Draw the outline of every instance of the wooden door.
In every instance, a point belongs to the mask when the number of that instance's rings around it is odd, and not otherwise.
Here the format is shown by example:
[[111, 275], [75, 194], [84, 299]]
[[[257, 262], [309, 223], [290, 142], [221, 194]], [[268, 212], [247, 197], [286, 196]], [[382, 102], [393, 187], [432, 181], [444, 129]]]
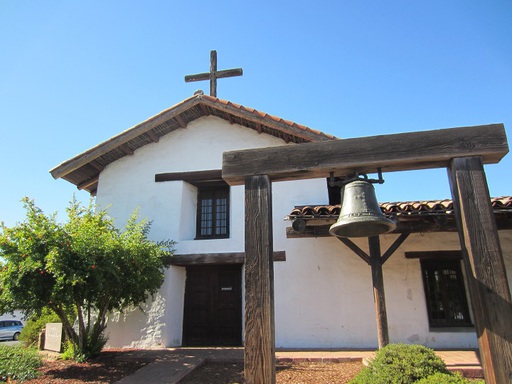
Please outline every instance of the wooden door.
[[218, 346], [222, 345], [237, 346], [242, 345], [242, 308], [241, 285], [241, 266], [222, 266], [193, 266], [187, 267], [187, 275], [185, 293], [184, 324], [183, 329], [183, 344], [187, 346]]

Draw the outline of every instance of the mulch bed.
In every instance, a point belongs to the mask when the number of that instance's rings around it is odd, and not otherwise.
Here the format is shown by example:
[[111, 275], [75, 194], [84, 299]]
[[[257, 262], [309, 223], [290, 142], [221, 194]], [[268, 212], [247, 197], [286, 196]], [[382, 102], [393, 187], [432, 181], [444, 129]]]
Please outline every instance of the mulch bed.
[[44, 360], [44, 365], [40, 368], [41, 376], [38, 378], [25, 381], [22, 383], [33, 384], [106, 384], [113, 383], [126, 376], [130, 375], [148, 363], [148, 360], [142, 361], [133, 360], [127, 361], [123, 361], [115, 358], [127, 352], [112, 350], [102, 352], [99, 356], [84, 363], [79, 363], [68, 360]]
[[[41, 376], [37, 378], [22, 382], [29, 384], [107, 384], [114, 383], [126, 376], [130, 375], [151, 361], [145, 360], [127, 360], [118, 357], [131, 351], [126, 350], [110, 350], [102, 352], [101, 355], [84, 363], [79, 363], [68, 360], [60, 360], [44, 359], [44, 365], [40, 368]], [[323, 384], [335, 383], [339, 384], [348, 383], [363, 367], [362, 362], [329, 363], [307, 362], [278, 362], [276, 366], [276, 378], [278, 384]], [[244, 368], [242, 363], [208, 363], [189, 374], [179, 384], [226, 384], [243, 383]]]

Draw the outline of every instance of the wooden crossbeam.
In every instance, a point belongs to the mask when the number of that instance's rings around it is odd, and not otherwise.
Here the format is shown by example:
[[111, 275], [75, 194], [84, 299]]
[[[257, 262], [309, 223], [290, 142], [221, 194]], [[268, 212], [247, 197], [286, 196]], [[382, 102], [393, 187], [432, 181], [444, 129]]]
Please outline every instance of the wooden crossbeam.
[[[245, 253], [241, 252], [236, 252], [234, 253], [223, 253], [189, 254], [177, 254], [172, 256], [171, 263], [173, 265], [179, 266], [202, 265], [222, 265], [233, 264], [240, 265], [245, 263]], [[286, 261], [286, 255], [285, 251], [277, 251], [273, 252], [273, 262]]]
[[296, 145], [225, 152], [223, 156], [223, 178], [231, 185], [243, 185], [246, 176], [259, 175], [268, 175], [272, 181], [292, 180], [329, 177], [330, 172], [334, 172], [334, 176], [345, 176], [356, 171], [362, 173], [376, 173], [379, 167], [384, 172], [447, 167], [452, 158], [461, 157], [480, 156], [484, 163], [498, 163], [509, 150], [503, 124], [486, 125], [416, 132], [308, 143]]

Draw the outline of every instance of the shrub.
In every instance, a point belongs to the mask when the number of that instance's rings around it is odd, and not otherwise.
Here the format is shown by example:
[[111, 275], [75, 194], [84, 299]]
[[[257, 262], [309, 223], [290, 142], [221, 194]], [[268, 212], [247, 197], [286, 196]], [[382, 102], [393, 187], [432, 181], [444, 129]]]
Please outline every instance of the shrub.
[[68, 340], [65, 344], [64, 352], [60, 355], [63, 360], [74, 360], [80, 363], [85, 362], [87, 359], [86, 355], [82, 353], [74, 347], [76, 346]]
[[17, 380], [21, 381], [35, 378], [40, 375], [37, 370], [42, 364], [42, 360], [35, 349], [15, 346], [0, 346], [0, 381], [6, 381]]
[[39, 333], [44, 329], [47, 323], [51, 323], [60, 322], [59, 317], [48, 308], [44, 308], [40, 315], [35, 315], [29, 318], [26, 322], [23, 328], [20, 336], [20, 340], [24, 342], [28, 346], [33, 346], [37, 345]]
[[390, 344], [377, 352], [374, 358], [367, 367], [360, 372], [351, 382], [353, 384], [409, 384], [437, 373], [448, 373], [445, 363], [430, 349], [420, 345]]
[[439, 372], [427, 377], [417, 381], [415, 384], [468, 384], [473, 383], [458, 374], [448, 373], [439, 373]]

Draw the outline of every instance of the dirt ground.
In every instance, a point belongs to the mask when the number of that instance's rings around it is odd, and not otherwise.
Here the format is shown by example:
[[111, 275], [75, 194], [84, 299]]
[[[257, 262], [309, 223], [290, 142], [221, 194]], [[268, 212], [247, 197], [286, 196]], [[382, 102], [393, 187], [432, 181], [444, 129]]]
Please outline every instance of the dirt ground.
[[[148, 363], [148, 361], [123, 361], [115, 358], [123, 353], [123, 350], [102, 352], [99, 357], [84, 363], [78, 363], [67, 360], [44, 360], [44, 365], [40, 370], [42, 374], [39, 378], [22, 382], [28, 384], [106, 384], [113, 383], [133, 373]], [[287, 363], [277, 363], [276, 372], [277, 384], [311, 384], [348, 383], [364, 366], [359, 362], [335, 363]], [[226, 384], [243, 383], [243, 363], [209, 363], [195, 370], [180, 382], [184, 384]]]
[[[341, 384], [348, 383], [364, 366], [361, 362], [331, 363], [302, 363], [277, 363], [276, 368], [276, 383], [281, 384]], [[243, 363], [234, 364], [224, 363], [210, 363], [196, 370], [180, 381], [180, 384], [228, 384], [243, 383]]]

